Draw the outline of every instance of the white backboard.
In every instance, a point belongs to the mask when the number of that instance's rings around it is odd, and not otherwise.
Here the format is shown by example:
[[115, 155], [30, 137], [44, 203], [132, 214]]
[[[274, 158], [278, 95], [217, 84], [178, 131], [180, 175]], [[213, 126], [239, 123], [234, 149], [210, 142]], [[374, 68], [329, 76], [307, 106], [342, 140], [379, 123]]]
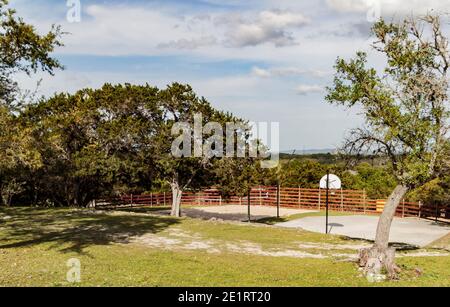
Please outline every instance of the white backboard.
[[[342, 185], [341, 181], [339, 177], [333, 174], [330, 174], [329, 177], [329, 183], [328, 185], [329, 189], [341, 189]], [[320, 188], [322, 189], [326, 189], [327, 187], [327, 175], [326, 175], [321, 179], [320, 184]]]

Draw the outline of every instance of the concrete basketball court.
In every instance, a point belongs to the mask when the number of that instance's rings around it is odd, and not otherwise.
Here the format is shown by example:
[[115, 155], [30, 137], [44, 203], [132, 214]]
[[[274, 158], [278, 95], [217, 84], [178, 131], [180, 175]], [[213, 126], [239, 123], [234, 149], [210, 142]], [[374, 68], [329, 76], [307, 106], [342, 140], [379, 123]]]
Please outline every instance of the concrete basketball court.
[[[432, 221], [415, 218], [395, 218], [392, 225], [390, 239], [390, 243], [399, 243], [422, 247], [426, 246], [450, 233], [450, 225], [438, 224]], [[354, 216], [333, 216], [329, 217], [329, 228], [331, 234], [342, 235], [352, 238], [364, 239], [374, 241], [379, 217], [375, 216]], [[309, 217], [278, 224], [277, 226], [292, 228], [301, 228], [308, 231], [325, 233], [325, 217]]]
[[[194, 218], [210, 219], [215, 218], [224, 220], [241, 221], [247, 221], [248, 217], [247, 206], [243, 205], [225, 205], [219, 206], [198, 207], [182, 209], [182, 214]], [[277, 208], [270, 206], [251, 206], [251, 219], [256, 220], [273, 217], [277, 217]], [[284, 208], [280, 208], [280, 216], [288, 216], [312, 212], [316, 212], [318, 211]]]

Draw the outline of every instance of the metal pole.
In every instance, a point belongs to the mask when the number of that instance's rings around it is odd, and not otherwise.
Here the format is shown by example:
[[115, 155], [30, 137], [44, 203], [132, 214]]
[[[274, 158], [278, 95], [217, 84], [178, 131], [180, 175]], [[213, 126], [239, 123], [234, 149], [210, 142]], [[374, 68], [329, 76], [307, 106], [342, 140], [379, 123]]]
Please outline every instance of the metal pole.
[[436, 201], [436, 209], [435, 216], [436, 214], [435, 222], [438, 223], [438, 215], [439, 211], [438, 207], [438, 203]]
[[326, 234], [328, 234], [328, 230], [329, 214], [329, 171], [327, 171], [327, 175], [326, 192]]

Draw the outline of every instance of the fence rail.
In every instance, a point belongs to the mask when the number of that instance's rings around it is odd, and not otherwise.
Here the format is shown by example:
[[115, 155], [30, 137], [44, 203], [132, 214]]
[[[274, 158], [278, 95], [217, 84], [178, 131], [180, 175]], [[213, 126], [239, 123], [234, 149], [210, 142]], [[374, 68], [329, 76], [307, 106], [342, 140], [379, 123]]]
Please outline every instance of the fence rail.
[[[320, 189], [288, 188], [284, 188], [259, 186], [251, 189], [250, 198], [250, 202], [252, 206], [277, 206], [279, 201], [280, 207], [302, 209], [323, 210], [326, 205], [326, 190]], [[380, 214], [383, 210], [386, 200], [377, 200], [369, 199], [365, 191], [353, 190], [332, 190], [329, 194], [329, 209], [335, 211], [369, 214], [375, 215]], [[119, 207], [157, 207], [170, 206], [172, 201], [172, 194], [168, 192], [166, 193], [154, 193], [146, 195], [129, 195], [96, 200], [94, 205], [98, 209], [111, 209]], [[198, 193], [188, 192], [184, 192], [182, 197], [181, 204], [185, 206], [217, 206], [230, 204], [239, 205], [247, 205], [248, 197], [240, 197], [236, 196], [226, 199], [221, 196], [218, 190], [214, 189], [208, 189]], [[396, 217], [444, 218], [445, 220], [450, 218], [450, 206], [425, 205], [415, 202], [409, 202], [403, 199], [396, 211]]]

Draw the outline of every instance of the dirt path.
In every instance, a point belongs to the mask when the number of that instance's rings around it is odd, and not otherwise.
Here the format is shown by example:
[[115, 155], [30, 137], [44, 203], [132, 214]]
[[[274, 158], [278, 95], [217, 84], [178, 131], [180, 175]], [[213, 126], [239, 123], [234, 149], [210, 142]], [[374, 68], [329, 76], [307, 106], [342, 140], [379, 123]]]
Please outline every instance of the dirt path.
[[[216, 254], [227, 253], [257, 255], [271, 257], [283, 257], [300, 258], [323, 259], [332, 258], [332, 259], [352, 261], [357, 259], [358, 251], [363, 248], [369, 247], [370, 243], [346, 244], [336, 244], [309, 242], [299, 242], [288, 246], [284, 248], [265, 248], [258, 244], [253, 242], [242, 240], [232, 242], [213, 239], [206, 239], [197, 233], [190, 233], [178, 228], [174, 228], [165, 234], [146, 234], [142, 236], [131, 238], [131, 242], [137, 244], [155, 248], [170, 250], [202, 250], [208, 253]], [[399, 253], [397, 257], [421, 257], [428, 256], [439, 257], [450, 256], [450, 253], [443, 251], [435, 251], [431, 252], [418, 250], [420, 251], [404, 253]]]

